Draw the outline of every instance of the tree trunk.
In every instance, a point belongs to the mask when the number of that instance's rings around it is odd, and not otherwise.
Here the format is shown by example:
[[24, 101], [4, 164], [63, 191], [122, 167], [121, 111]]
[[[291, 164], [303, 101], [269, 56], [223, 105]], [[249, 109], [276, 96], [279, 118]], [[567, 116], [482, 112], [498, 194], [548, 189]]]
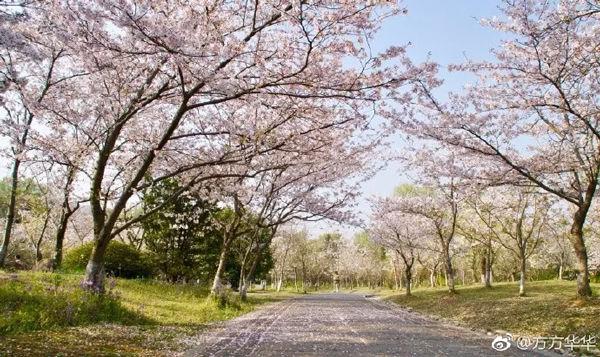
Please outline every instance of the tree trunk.
[[306, 294], [305, 278], [306, 274], [306, 268], [304, 260], [302, 263], [302, 289], [304, 294]]
[[435, 287], [435, 269], [430, 269], [430, 273], [429, 277], [430, 283], [430, 287]]
[[405, 290], [405, 295], [407, 296], [411, 296], [411, 292], [412, 274], [411, 267], [406, 267], [405, 270], [406, 285]]
[[222, 247], [218, 265], [213, 281], [211, 289], [211, 296], [222, 296], [224, 293], [224, 287], [222, 283], [222, 278], [225, 268], [227, 253], [228, 255], [229, 245], [231, 240], [229, 238], [225, 238], [224, 243]]
[[563, 269], [564, 263], [563, 265], [563, 260], [562, 258], [560, 259], [558, 275], [558, 280], [563, 280]]
[[244, 254], [240, 269], [239, 284], [238, 288], [240, 292], [241, 295], [242, 291], [242, 288], [246, 283], [245, 279], [246, 275], [246, 267], [251, 254], [254, 248], [255, 239], [257, 239], [258, 233], [258, 228], [254, 230], [254, 231], [249, 244]]
[[455, 289], [454, 274], [451, 260], [449, 252], [449, 247], [446, 247], [445, 252], [444, 250], [445, 258], [445, 270], [448, 289], [449, 293], [455, 293]]
[[240, 268], [240, 269], [238, 285], [238, 290], [240, 293], [241, 294], [242, 289], [245, 284], [245, 275], [246, 275], [244, 263], [243, 262]]
[[86, 267], [86, 271], [82, 285], [84, 289], [97, 293], [104, 293], [104, 257], [109, 241], [108, 239], [102, 239], [97, 241], [92, 251], [90, 258]]
[[290, 246], [289, 243], [286, 247], [286, 249], [283, 258], [281, 262], [281, 266], [277, 288], [277, 292], [280, 292], [281, 289], [283, 284], [285, 271], [285, 265]]
[[240, 290], [240, 296], [243, 302], [247, 300], [247, 293], [249, 285], [250, 284], [252, 283], [253, 277], [254, 272], [261, 258], [261, 251], [259, 251], [250, 268], [247, 273], [244, 277], [243, 279], [243, 283]]
[[525, 296], [525, 291], [526, 271], [526, 258], [524, 254], [524, 252], [522, 252], [522, 256], [520, 258], [520, 271], [519, 292], [519, 296]]
[[62, 263], [64, 241], [66, 233], [68, 221], [70, 216], [64, 212], [61, 215], [55, 238], [55, 246], [53, 259], [52, 264], [52, 269], [55, 270], [59, 268]]
[[296, 292], [299, 292], [299, 289], [297, 276], [298, 274], [297, 269], [294, 265], [294, 284]]
[[480, 263], [481, 277], [481, 283], [485, 285], [486, 281], [487, 265], [487, 257], [485, 256], [484, 255], [481, 259]]
[[492, 250], [491, 241], [488, 241], [488, 243], [486, 249], [486, 253], [484, 277], [484, 285], [487, 289], [492, 287]]
[[45, 217], [42, 229], [38, 238], [35, 246], [36, 250], [36, 262], [39, 263], [41, 262], [43, 258], [41, 250], [41, 246], [43, 241], [50, 217], [50, 209], [49, 209], [46, 204], [46, 217]]
[[242, 285], [240, 289], [239, 290], [240, 297], [242, 301], [246, 301], [247, 299], [248, 283], [245, 281]]
[[73, 207], [71, 207], [69, 202], [70, 198], [70, 192], [76, 173], [76, 168], [72, 164], [68, 169], [66, 177], [66, 181], [63, 187], [63, 197], [60, 216], [55, 239], [55, 246], [54, 255], [52, 261], [52, 270], [58, 269], [62, 263], [64, 240], [70, 217], [79, 209], [79, 202]]
[[9, 204], [6, 216], [4, 234], [2, 246], [0, 249], [0, 269], [4, 266], [12, 233], [16, 211], [16, 204], [18, 184], [18, 177], [19, 167], [21, 162], [19, 159], [15, 159], [11, 175], [11, 188]]
[[491, 288], [492, 286], [492, 275], [491, 264], [489, 260], [490, 259], [486, 259], [486, 267], [484, 281], [484, 286], [487, 288]]
[[395, 257], [392, 262], [393, 266], [394, 280], [395, 290], [399, 290], [399, 282], [397, 264], [397, 257]]
[[574, 221], [571, 230], [570, 239], [573, 246], [577, 261], [578, 274], [577, 279], [577, 297], [584, 298], [591, 297], [592, 293], [589, 278], [588, 257], [583, 235], [583, 228], [584, 220], [581, 216], [579, 210], [575, 215]]

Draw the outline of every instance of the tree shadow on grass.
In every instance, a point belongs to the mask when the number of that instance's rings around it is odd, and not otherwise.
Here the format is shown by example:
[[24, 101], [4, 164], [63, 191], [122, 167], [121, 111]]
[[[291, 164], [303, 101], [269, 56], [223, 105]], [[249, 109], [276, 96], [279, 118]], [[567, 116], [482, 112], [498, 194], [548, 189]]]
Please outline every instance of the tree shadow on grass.
[[128, 325], [137, 324], [153, 324], [153, 321], [145, 317], [140, 313], [125, 308], [114, 294], [108, 294], [100, 295], [86, 292], [77, 286], [70, 285], [58, 280], [28, 280], [13, 279], [0, 281], [0, 336], [65, 327], [82, 326], [104, 322]]

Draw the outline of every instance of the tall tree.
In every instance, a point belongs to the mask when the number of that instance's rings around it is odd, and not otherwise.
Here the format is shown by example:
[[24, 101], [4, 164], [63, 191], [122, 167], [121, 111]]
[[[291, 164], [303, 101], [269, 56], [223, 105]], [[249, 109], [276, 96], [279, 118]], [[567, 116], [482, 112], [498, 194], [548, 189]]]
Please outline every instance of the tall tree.
[[426, 246], [425, 241], [429, 233], [427, 228], [423, 228], [428, 224], [423, 219], [410, 214], [402, 213], [394, 203], [389, 200], [382, 200], [376, 205], [373, 214], [372, 227], [369, 231], [369, 235], [373, 241], [394, 252], [401, 258], [404, 268], [404, 278], [405, 292], [407, 296], [411, 296], [411, 289], [413, 282], [414, 266], [419, 256], [419, 252]]
[[36, 32], [43, 33], [47, 31], [39, 24], [34, 23], [32, 14], [31, 1], [0, 2], [0, 68], [0, 113], [2, 120], [0, 136], [9, 140], [9, 147], [1, 152], [12, 161], [10, 198], [6, 214], [2, 245], [0, 249], [0, 268], [4, 264], [10, 242], [16, 214], [16, 207], [21, 165], [27, 158], [30, 147], [31, 136], [35, 135], [33, 126], [37, 107], [45, 105], [49, 93], [58, 86], [76, 77], [70, 73], [60, 73], [59, 68], [67, 57], [61, 43], [47, 43], [41, 44], [31, 40], [29, 35]]
[[[371, 39], [383, 19], [403, 12], [399, 6], [369, 2], [320, 3], [265, 1], [258, 2], [236, 1], [207, 5], [202, 1], [178, 2], [128, 1], [38, 2], [30, 11], [27, 26], [14, 27], [24, 41], [42, 48], [59, 47], [53, 54], [64, 56], [65, 61], [53, 67], [76, 81], [61, 81], [58, 90], [36, 92], [45, 94], [44, 102], [30, 109], [33, 115], [42, 117], [50, 131], [76, 131], [87, 137], [95, 149], [85, 166], [91, 183], [88, 195], [94, 223], [94, 247], [87, 267], [83, 286], [94, 291], [103, 292], [103, 259], [109, 242], [117, 235], [146, 217], [139, 215], [123, 222], [123, 213], [136, 202], [131, 198], [153, 183], [143, 180], [150, 174], [154, 183], [177, 176], [182, 185], [172, 199], [201, 182], [218, 177], [238, 177], [256, 174], [257, 158], [266, 151], [285, 150], [284, 146], [302, 145], [302, 137], [325, 135], [318, 129], [325, 127], [344, 131], [348, 134], [367, 125], [371, 114], [394, 115], [404, 108], [386, 105], [389, 99], [400, 99], [407, 105], [412, 92], [403, 90], [416, 78], [429, 76], [430, 66], [414, 66], [406, 58], [402, 47], [391, 48], [379, 55], [370, 54], [363, 43]], [[29, 90], [25, 103], [34, 103], [36, 99]], [[354, 59], [352, 67], [345, 65], [347, 58]], [[24, 60], [24, 66], [35, 61]]]
[[143, 234], [143, 240], [145, 247], [155, 255], [160, 272], [171, 282], [192, 281], [198, 279], [206, 283], [214, 272], [218, 254], [218, 245], [221, 238], [214, 220], [219, 210], [214, 203], [208, 202], [197, 192], [188, 192], [180, 196], [177, 200], [164, 205], [164, 200], [171, 198], [173, 191], [179, 190], [179, 184], [174, 179], [163, 181], [145, 190], [143, 209], [147, 211], [162, 206], [160, 210], [154, 213], [142, 222]]
[[502, 45], [494, 50], [495, 62], [466, 63], [455, 68], [472, 72], [477, 76], [477, 82], [465, 89], [464, 95], [450, 95], [451, 101], [445, 104], [433, 97], [430, 83], [423, 83], [422, 90], [429, 99], [421, 103], [422, 113], [402, 121], [403, 128], [417, 136], [444, 142], [460, 156], [469, 159], [474, 166], [479, 166], [477, 179], [517, 185], [533, 185], [563, 200], [573, 207], [570, 241], [577, 257], [578, 275], [577, 294], [581, 297], [592, 296], [589, 281], [588, 256], [584, 234], [584, 225], [595, 196], [600, 172], [600, 130], [597, 118], [598, 112], [600, 65], [598, 54], [599, 41], [600, 6], [595, 2], [583, 0], [538, 2], [525, 0], [505, 1], [501, 9], [505, 16], [483, 21], [485, 25], [506, 33], [508, 38]]

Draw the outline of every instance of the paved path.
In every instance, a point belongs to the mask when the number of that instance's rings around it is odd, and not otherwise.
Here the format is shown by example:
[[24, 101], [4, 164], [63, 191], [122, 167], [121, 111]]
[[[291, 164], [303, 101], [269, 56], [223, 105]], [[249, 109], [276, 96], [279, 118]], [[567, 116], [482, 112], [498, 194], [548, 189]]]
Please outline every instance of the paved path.
[[515, 346], [504, 352], [496, 352], [491, 347], [492, 338], [472, 331], [447, 325], [399, 308], [355, 294], [316, 294], [277, 303], [230, 321], [215, 329], [197, 337], [198, 348], [188, 351], [184, 356], [356, 356], [360, 355], [397, 356], [524, 356], [533, 354], [520, 352]]

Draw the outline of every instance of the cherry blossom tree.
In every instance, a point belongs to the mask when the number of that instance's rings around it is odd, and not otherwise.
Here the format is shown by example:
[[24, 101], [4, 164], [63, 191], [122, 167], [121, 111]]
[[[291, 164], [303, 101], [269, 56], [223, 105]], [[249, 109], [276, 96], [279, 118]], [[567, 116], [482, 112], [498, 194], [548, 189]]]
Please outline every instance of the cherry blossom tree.
[[36, 32], [44, 33], [44, 29], [40, 26], [33, 23], [31, 12], [27, 8], [31, 1], [4, 2], [0, 3], [0, 19], [2, 23], [0, 27], [0, 115], [2, 122], [1, 137], [8, 139], [10, 147], [2, 149], [2, 155], [12, 161], [11, 176], [11, 193], [9, 207], [6, 216], [2, 246], [0, 250], [0, 268], [4, 263], [10, 242], [15, 216], [16, 197], [21, 165], [27, 158], [30, 148], [31, 136], [36, 134], [32, 126], [36, 117], [34, 107], [41, 105], [46, 100], [48, 95], [55, 87], [76, 77], [76, 75], [69, 73], [61, 73], [58, 69], [67, 56], [60, 43], [47, 43], [41, 44], [30, 40], [29, 35]]
[[424, 83], [422, 90], [428, 99], [420, 103], [420, 107], [411, 118], [402, 118], [404, 129], [420, 137], [442, 141], [460, 157], [467, 158], [480, 169], [475, 178], [500, 183], [535, 186], [563, 200], [573, 207], [570, 240], [577, 258], [578, 276], [577, 294], [581, 297], [592, 296], [589, 283], [588, 256], [583, 228], [597, 190], [600, 161], [598, 111], [600, 67], [598, 59], [600, 8], [597, 3], [585, 0], [545, 1], [505, 1], [501, 8], [504, 16], [482, 21], [485, 25], [508, 34], [509, 38], [493, 51], [495, 62], [468, 62], [454, 68], [475, 73], [477, 81], [465, 89], [465, 94], [450, 96], [451, 100], [445, 104], [434, 97], [431, 85]]
[[[266, 171], [254, 180], [254, 188], [247, 200], [247, 207], [258, 213], [255, 231], [243, 261], [240, 280], [240, 294], [244, 299], [250, 281], [260, 257], [269, 246], [279, 227], [292, 221], [313, 221], [328, 219], [340, 222], [348, 222], [351, 218], [347, 208], [356, 194], [357, 186], [344, 183], [354, 176], [361, 176], [370, 171], [367, 162], [367, 154], [372, 151], [371, 145], [346, 148], [342, 145], [348, 139], [343, 135], [331, 135], [329, 143], [325, 146], [321, 139], [316, 147], [310, 148], [310, 140], [306, 139], [302, 151], [297, 153], [291, 162], [277, 169]], [[262, 229], [270, 230], [268, 240], [260, 244], [254, 240]], [[285, 152], [288, 157], [291, 152]]]
[[394, 199], [379, 201], [374, 210], [373, 215], [372, 227], [369, 231], [369, 235], [374, 242], [394, 252], [400, 256], [404, 267], [405, 289], [406, 295], [411, 295], [411, 287], [414, 270], [414, 266], [421, 252], [426, 247], [426, 236], [431, 233], [427, 226], [428, 223], [423, 218], [408, 214], [398, 211], [398, 203], [393, 202]]
[[537, 253], [547, 235], [547, 229], [552, 202], [548, 198], [548, 196], [528, 189], [514, 190], [514, 188], [504, 188], [495, 192], [494, 197], [496, 207], [480, 217], [489, 230], [489, 235], [518, 260], [520, 276], [519, 291], [519, 296], [525, 296], [526, 273], [528, 260], [533, 254]]
[[[103, 259], [108, 244], [115, 236], [145, 218], [141, 215], [123, 222], [124, 215], [140, 191], [154, 182], [177, 176], [184, 185], [173, 197], [203, 181], [221, 177], [240, 177], [257, 173], [244, 167], [266, 152], [278, 149], [285, 143], [301, 143], [300, 134], [320, 133], [319, 127], [360, 128], [367, 124], [372, 114], [398, 115], [402, 108], [386, 104], [390, 98], [407, 103], [413, 92], [402, 90], [418, 77], [429, 77], [431, 65], [413, 66], [405, 57], [403, 47], [393, 47], [378, 56], [369, 52], [366, 43], [375, 33], [382, 19], [402, 12], [402, 8], [392, 4], [372, 2], [258, 2], [238, 1], [209, 4], [199, 1], [187, 2], [120, 1], [62, 2], [37, 2], [28, 9], [27, 24], [10, 28], [26, 45], [44, 48], [50, 55], [43, 66], [74, 80], [48, 81], [53, 87], [45, 91], [45, 81], [36, 81], [24, 95], [23, 102], [31, 106], [28, 110], [53, 132], [77, 132], [86, 137], [94, 149], [83, 166], [90, 181], [89, 198], [93, 219], [95, 244], [86, 272], [84, 286], [93, 291], [103, 291]], [[28, 58], [19, 61], [25, 68], [36, 61]], [[16, 36], [4, 43], [14, 47]], [[48, 65], [57, 56], [65, 60]]]
[[496, 200], [499, 194], [498, 190], [488, 188], [488, 190], [484, 190], [469, 196], [465, 203], [465, 210], [458, 226], [459, 233], [471, 242], [481, 246], [482, 250], [481, 270], [482, 270], [481, 282], [488, 288], [492, 286], [492, 269], [494, 258], [494, 234], [493, 232], [494, 226], [492, 218], [492, 212], [498, 209], [496, 204]]
[[466, 187], [468, 186], [463, 177], [470, 174], [469, 163], [462, 160], [432, 144], [432, 146], [416, 148], [411, 153], [407, 153], [402, 160], [405, 165], [409, 165], [418, 177], [416, 181], [420, 186], [406, 186], [396, 190], [396, 210], [426, 220], [437, 244], [436, 245], [443, 263], [449, 292], [454, 294], [455, 290], [454, 268], [452, 262], [452, 258], [460, 215], [464, 199], [472, 194]]
[[283, 227], [273, 239], [271, 248], [273, 252], [275, 263], [274, 267], [276, 279], [276, 289], [279, 293], [283, 287], [283, 286], [293, 252], [293, 247], [295, 242], [302, 239], [300, 236], [306, 237], [307, 233], [306, 230], [299, 230], [292, 227]]
[[557, 280], [563, 280], [565, 270], [573, 264], [573, 255], [569, 240], [569, 231], [568, 223], [563, 216], [558, 216], [558, 219], [552, 219], [548, 226], [552, 238], [547, 239], [541, 248], [543, 251], [541, 255], [542, 260], [550, 265], [555, 265], [558, 271], [557, 276]]

